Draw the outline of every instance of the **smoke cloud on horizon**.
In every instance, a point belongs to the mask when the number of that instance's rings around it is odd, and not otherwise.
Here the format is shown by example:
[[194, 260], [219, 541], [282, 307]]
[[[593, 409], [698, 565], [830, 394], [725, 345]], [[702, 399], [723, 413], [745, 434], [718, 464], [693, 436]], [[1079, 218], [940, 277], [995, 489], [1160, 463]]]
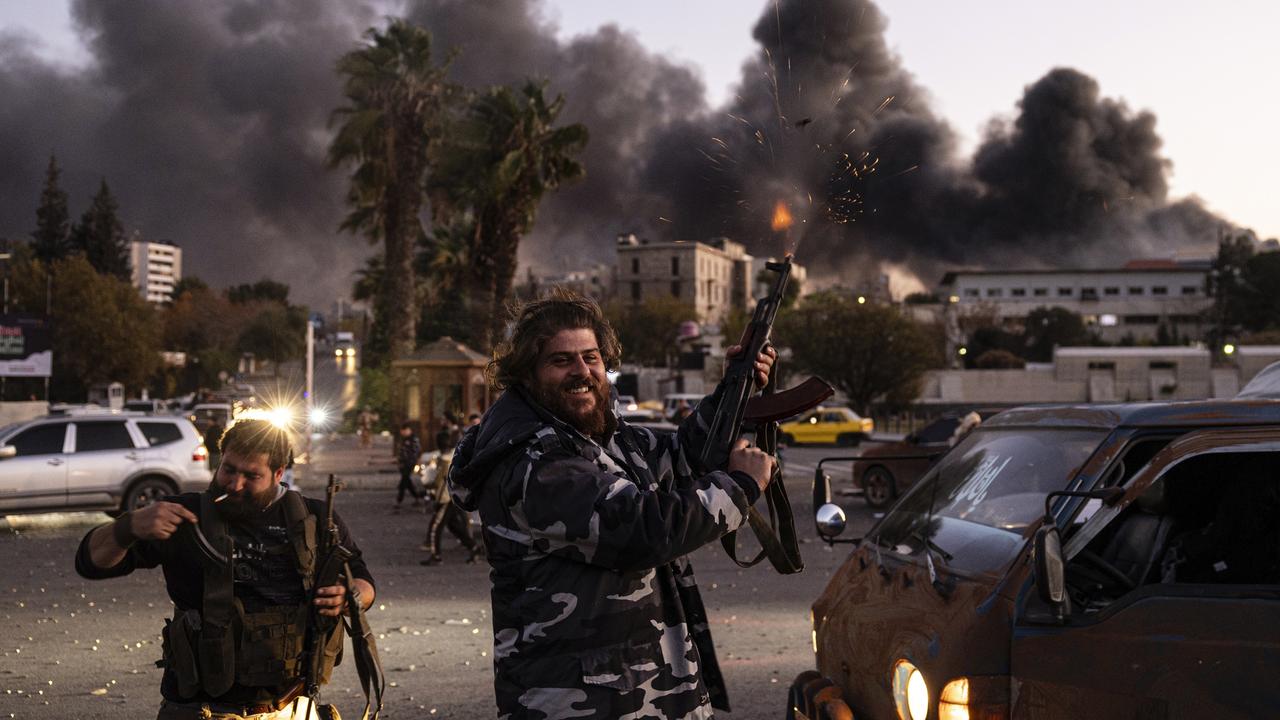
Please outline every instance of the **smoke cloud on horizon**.
[[[452, 77], [474, 87], [541, 77], [568, 100], [562, 120], [587, 124], [592, 136], [583, 157], [588, 177], [544, 200], [535, 229], [522, 245], [521, 260], [541, 270], [565, 270], [564, 261], [612, 263], [616, 234], [629, 231], [657, 240], [730, 237], [765, 255], [782, 250], [767, 226], [773, 203], [784, 198], [803, 221], [797, 258], [819, 282], [864, 280], [869, 268], [895, 267], [931, 286], [946, 266], [1106, 265], [1212, 244], [1224, 223], [1192, 199], [1171, 201], [1155, 116], [1102, 96], [1095, 80], [1071, 69], [1058, 69], [1030, 83], [1010, 118], [994, 121], [972, 157], [960, 157], [954, 133], [884, 39], [885, 17], [869, 0], [782, 1], [764, 4], [754, 34], [760, 53], [744, 61], [736, 96], [724, 107], [711, 109], [696, 70], [646, 50], [635, 37], [611, 25], [561, 42], [538, 0], [416, 0], [404, 13], [433, 32], [437, 48], [457, 47]], [[77, 0], [73, 15], [96, 62], [73, 70], [43, 61], [23, 39], [0, 31], [0, 167], [0, 236], [28, 237], [49, 153], [56, 152], [76, 218], [104, 175], [119, 199], [124, 222], [150, 239], [172, 239], [184, 247], [187, 270], [219, 286], [270, 276], [292, 284], [295, 297], [320, 309], [350, 290], [352, 272], [373, 249], [360, 238], [338, 233], [346, 175], [324, 166], [329, 114], [343, 102], [333, 63], [389, 11], [388, 5], [245, 0], [217, 5], [189, 0], [150, 0], [109, 5]]]

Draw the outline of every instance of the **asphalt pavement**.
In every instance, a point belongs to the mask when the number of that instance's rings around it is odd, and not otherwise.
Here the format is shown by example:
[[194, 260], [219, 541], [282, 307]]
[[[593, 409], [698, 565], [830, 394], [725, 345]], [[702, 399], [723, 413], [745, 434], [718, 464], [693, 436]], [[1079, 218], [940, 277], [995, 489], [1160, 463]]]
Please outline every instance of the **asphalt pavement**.
[[[0, 593], [0, 718], [149, 718], [158, 705], [160, 630], [171, 609], [159, 571], [143, 571], [113, 581], [87, 581], [74, 574], [73, 555], [82, 535], [109, 518], [94, 512], [9, 517], [0, 523], [0, 566], [5, 567]], [[466, 553], [447, 536], [443, 566], [420, 567], [428, 517], [419, 510], [393, 507], [396, 479], [388, 438], [377, 438], [372, 448], [360, 448], [353, 438], [342, 436], [316, 441], [312, 465], [298, 468], [303, 492], [318, 493], [329, 471], [340, 475], [347, 487], [338, 497], [338, 508], [362, 548], [377, 581], [378, 595], [370, 615], [389, 680], [384, 718], [464, 718], [493, 716], [489, 584], [486, 566], [464, 564]], [[808, 608], [847, 553], [848, 546], [829, 547], [817, 540], [813, 530], [809, 485], [817, 458], [847, 452], [837, 448], [792, 448], [787, 451], [787, 485], [793, 501], [807, 569], [797, 576], [780, 576], [766, 565], [748, 569], [736, 568], [716, 543], [692, 556], [735, 712], [719, 714], [730, 719], [777, 718], [783, 713], [787, 684], [798, 673], [813, 666]], [[341, 664], [323, 696], [347, 717], [359, 717], [364, 703], [351, 661]], [[850, 514], [849, 538], [861, 535], [874, 520], [859, 498], [840, 494], [838, 500]], [[832, 467], [837, 488], [847, 485], [847, 469]], [[754, 539], [740, 539], [742, 557], [754, 554]]]

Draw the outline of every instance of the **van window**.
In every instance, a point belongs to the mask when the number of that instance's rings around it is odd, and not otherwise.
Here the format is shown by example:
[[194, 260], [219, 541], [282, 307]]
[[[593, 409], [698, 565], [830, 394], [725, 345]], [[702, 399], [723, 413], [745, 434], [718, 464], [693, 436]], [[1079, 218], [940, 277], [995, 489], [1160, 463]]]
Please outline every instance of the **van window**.
[[137, 425], [147, 439], [150, 446], [154, 447], [182, 440], [182, 432], [174, 422], [148, 422], [138, 421]]
[[1151, 584], [1179, 584], [1280, 585], [1280, 483], [1280, 452], [1219, 452], [1199, 455], [1180, 462], [1151, 484], [1141, 496], [1115, 518], [1066, 566], [1067, 585], [1078, 613], [1096, 611], [1129, 593]]
[[86, 452], [135, 448], [134, 443], [123, 421], [99, 421], [97, 422], [76, 422], [76, 452]]
[[1046, 493], [1068, 487], [1079, 469], [1108, 434], [1100, 430], [1051, 428], [979, 428], [960, 441], [872, 532], [872, 540], [903, 555], [923, 557], [926, 547], [943, 556], [952, 567], [972, 571], [992, 571], [1011, 559], [1024, 544], [1022, 532], [1043, 514]]
[[63, 451], [66, 423], [51, 423], [37, 426], [24, 431], [9, 440], [8, 444], [16, 448], [18, 456], [53, 454], [58, 454]]

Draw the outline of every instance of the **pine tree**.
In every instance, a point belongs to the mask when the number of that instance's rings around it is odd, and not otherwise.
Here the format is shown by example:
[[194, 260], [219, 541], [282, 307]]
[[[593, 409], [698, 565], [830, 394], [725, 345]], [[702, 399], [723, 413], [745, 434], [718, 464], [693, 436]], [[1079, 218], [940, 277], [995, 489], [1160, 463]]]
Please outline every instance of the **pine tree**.
[[104, 178], [91, 203], [72, 232], [72, 249], [83, 253], [92, 266], [101, 274], [115, 276], [127, 282], [131, 280], [129, 245], [124, 233], [123, 226], [117, 215], [118, 206]]
[[60, 187], [58, 181], [60, 173], [55, 156], [51, 154], [46, 174], [45, 182], [40, 198], [40, 203], [37, 209], [37, 228], [32, 232], [34, 250], [38, 259], [46, 263], [63, 258], [68, 254], [70, 238], [70, 221], [67, 195]]

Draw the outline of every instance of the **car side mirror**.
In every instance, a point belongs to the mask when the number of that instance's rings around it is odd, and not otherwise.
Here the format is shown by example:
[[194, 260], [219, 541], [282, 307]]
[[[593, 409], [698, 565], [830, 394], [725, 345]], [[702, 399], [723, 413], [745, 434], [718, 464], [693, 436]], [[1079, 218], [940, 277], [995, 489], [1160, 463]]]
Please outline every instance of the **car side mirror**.
[[846, 516], [842, 508], [832, 502], [820, 506], [815, 514], [815, 522], [819, 535], [824, 538], [833, 538], [843, 533], [846, 527], [847, 521]]
[[5, 445], [0, 446], [0, 460], [11, 458], [17, 456], [17, 448], [13, 446]]
[[1065, 565], [1062, 554], [1061, 533], [1050, 518], [1038, 529], [1034, 538], [1034, 569], [1036, 586], [1040, 599], [1052, 608], [1058, 618], [1062, 618], [1067, 610], [1068, 602], [1065, 586]]

